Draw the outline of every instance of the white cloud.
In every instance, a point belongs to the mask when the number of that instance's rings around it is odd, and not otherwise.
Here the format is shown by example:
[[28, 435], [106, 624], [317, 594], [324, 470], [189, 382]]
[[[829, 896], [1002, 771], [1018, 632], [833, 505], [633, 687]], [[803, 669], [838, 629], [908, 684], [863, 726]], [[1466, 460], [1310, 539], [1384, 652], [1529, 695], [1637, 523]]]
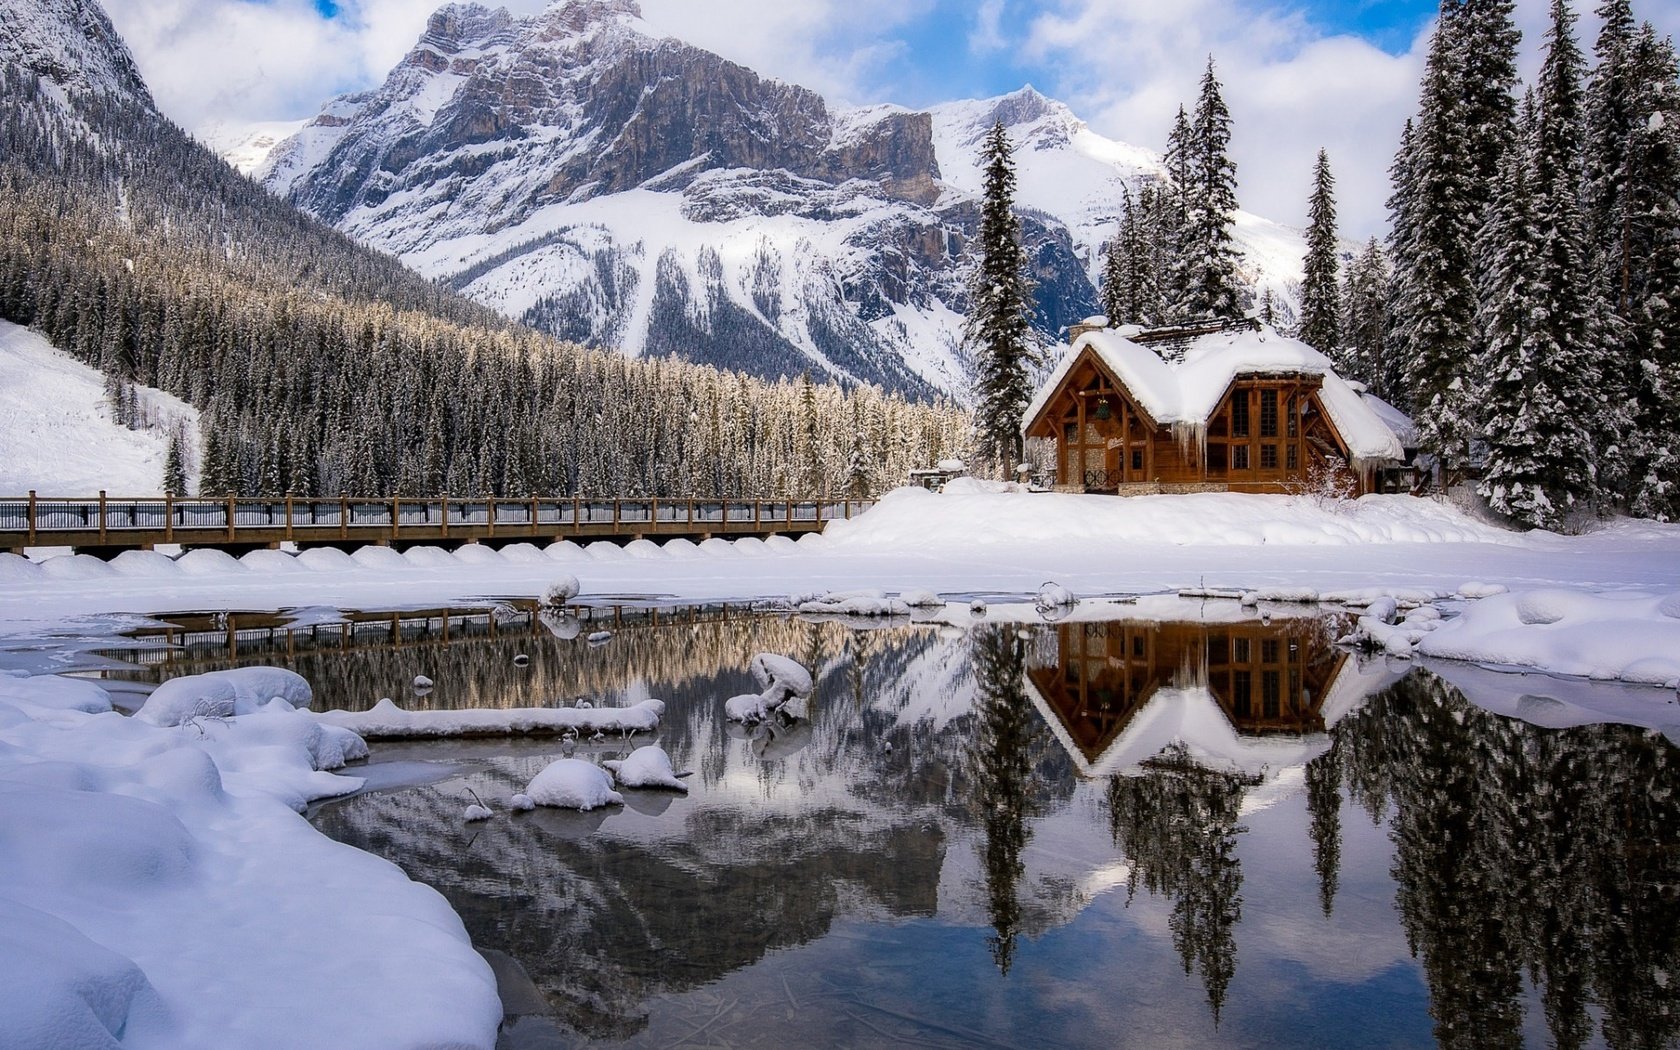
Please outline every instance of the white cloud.
[[[1207, 55], [1213, 54], [1235, 122], [1233, 142], [1245, 208], [1282, 222], [1303, 223], [1313, 159], [1321, 146], [1331, 155], [1344, 233], [1361, 237], [1384, 227], [1388, 168], [1404, 119], [1414, 108], [1426, 37], [1393, 56], [1359, 37], [1329, 35], [1284, 0], [879, 0], [640, 0], [648, 24], [773, 77], [814, 88], [836, 102], [887, 102], [908, 71], [974, 77], [975, 63], [999, 63], [1066, 101], [1104, 135], [1160, 149], [1177, 105], [1193, 103]], [[341, 0], [338, 18], [323, 19], [310, 0], [108, 0], [108, 8], [165, 112], [189, 128], [211, 119], [250, 121], [306, 117], [333, 94], [376, 85], [412, 46], [439, 0]], [[1525, 34], [1524, 74], [1534, 73], [1546, 20], [1546, 0], [1518, 0], [1518, 20]], [[1635, 13], [1668, 33], [1680, 29], [1680, 0], [1635, 0]], [[930, 61], [929, 47], [951, 48], [971, 65]], [[545, 0], [504, 0], [516, 15], [541, 10]], [[1597, 26], [1587, 13], [1577, 30], [1588, 53]], [[953, 81], [945, 95], [955, 98], [985, 90]], [[1575, 0], [1584, 13], [1597, 0]]]

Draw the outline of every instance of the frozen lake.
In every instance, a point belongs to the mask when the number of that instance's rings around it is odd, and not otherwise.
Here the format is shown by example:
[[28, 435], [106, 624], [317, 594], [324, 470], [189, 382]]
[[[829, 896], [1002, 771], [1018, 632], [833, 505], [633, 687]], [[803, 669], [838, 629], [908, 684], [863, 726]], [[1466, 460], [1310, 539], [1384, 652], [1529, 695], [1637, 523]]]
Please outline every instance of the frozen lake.
[[[599, 707], [657, 696], [669, 704], [657, 741], [690, 776], [688, 795], [628, 790], [622, 808], [510, 813], [506, 801], [554, 757], [617, 758], [650, 738], [376, 743], [366, 793], [317, 807], [314, 822], [331, 836], [388, 858], [449, 899], [501, 981], [504, 1047], [643, 1046], [887, 1047], [1674, 1046], [1680, 1031], [1680, 798], [1674, 794], [1676, 709], [1660, 692], [1366, 661], [1331, 644], [1346, 624], [1292, 609], [1260, 614], [1213, 600], [1179, 603], [1166, 617], [1116, 604], [1079, 611], [1079, 622], [952, 624], [809, 622], [724, 607], [594, 609], [556, 636], [520, 605], [490, 612], [407, 611], [286, 631], [273, 615], [236, 613], [147, 629], [120, 658], [148, 664], [144, 677], [256, 662], [292, 667], [313, 681], [320, 707], [365, 708], [384, 695], [411, 707], [513, 707], [586, 697]], [[758, 690], [746, 668], [755, 652], [785, 653], [817, 672], [807, 717], [748, 732], [722, 718], [725, 698]], [[497, 812], [488, 823], [462, 822], [475, 797]], [[1621, 711], [1646, 711], [1642, 725], [1616, 724]], [[416, 674], [437, 684], [417, 697]]]

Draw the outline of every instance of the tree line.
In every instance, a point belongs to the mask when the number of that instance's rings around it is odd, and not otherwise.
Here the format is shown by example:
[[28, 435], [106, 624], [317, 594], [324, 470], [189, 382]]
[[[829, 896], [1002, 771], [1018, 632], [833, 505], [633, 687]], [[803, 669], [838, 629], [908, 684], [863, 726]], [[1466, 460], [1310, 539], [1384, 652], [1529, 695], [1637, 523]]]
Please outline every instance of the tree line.
[[797, 377], [774, 382], [669, 359], [635, 361], [553, 340], [507, 321], [271, 198], [148, 107], [113, 95], [73, 93], [66, 112], [30, 73], [11, 68], [0, 73], [0, 318], [36, 328], [60, 348], [109, 376], [116, 415], [134, 384], [160, 387], [201, 409], [198, 492], [218, 494], [432, 494], [783, 497], [872, 493], [900, 482], [911, 469], [957, 452], [967, 437], [968, 413], [952, 403], [916, 403], [867, 385], [845, 388]]

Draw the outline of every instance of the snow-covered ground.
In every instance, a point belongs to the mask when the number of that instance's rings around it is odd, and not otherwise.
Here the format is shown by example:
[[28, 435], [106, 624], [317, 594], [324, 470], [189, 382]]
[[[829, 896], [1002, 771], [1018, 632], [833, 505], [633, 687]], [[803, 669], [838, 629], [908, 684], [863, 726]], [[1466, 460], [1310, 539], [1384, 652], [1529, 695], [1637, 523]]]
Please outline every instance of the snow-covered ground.
[[89, 681], [0, 675], [0, 1046], [141, 1048], [490, 1047], [501, 1012], [494, 978], [445, 900], [387, 862], [319, 835], [298, 812], [306, 800], [353, 791], [362, 781], [324, 771], [344, 759], [343, 738], [285, 702], [235, 718], [207, 718], [167, 728], [114, 712], [103, 689]]
[[22, 495], [33, 488], [45, 496], [90, 496], [103, 489], [118, 497], [161, 495], [170, 428], [178, 422], [186, 428], [185, 454], [193, 457], [197, 448], [197, 411], [175, 397], [150, 388], [136, 387], [136, 398], [143, 418], [151, 422], [136, 431], [116, 424], [100, 373], [58, 350], [37, 332], [0, 320], [0, 496]]

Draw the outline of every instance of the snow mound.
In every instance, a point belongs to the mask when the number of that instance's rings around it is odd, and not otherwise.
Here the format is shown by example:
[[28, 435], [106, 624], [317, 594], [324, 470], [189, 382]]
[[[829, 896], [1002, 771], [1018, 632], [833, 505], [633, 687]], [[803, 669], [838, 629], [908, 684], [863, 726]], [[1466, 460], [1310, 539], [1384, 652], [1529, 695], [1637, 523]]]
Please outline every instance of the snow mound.
[[662, 788], [687, 793], [687, 785], [674, 771], [668, 754], [658, 745], [646, 745], [635, 750], [623, 760], [611, 760], [601, 763], [610, 772], [619, 785], [628, 788]]
[[802, 596], [795, 599], [794, 606], [800, 614], [866, 617], [907, 617], [911, 611], [910, 605], [901, 598], [889, 598], [879, 589], [828, 592], [819, 596]]
[[233, 574], [249, 571], [244, 564], [225, 551], [211, 548], [202, 548], [185, 552], [177, 562], [183, 575], [196, 577]]
[[1565, 676], [1671, 686], [1680, 683], [1680, 620], [1672, 614], [1680, 605], [1680, 593], [1664, 595], [1543, 589], [1495, 595], [1474, 602], [1457, 618], [1442, 622], [1439, 629], [1418, 644], [1418, 651], [1426, 656], [1504, 666], [1525, 667]]
[[131, 960], [99, 945], [69, 924], [53, 916], [0, 896], [0, 988], [0, 1029], [11, 1047], [114, 1047], [126, 1038], [142, 1044], [158, 1038], [158, 1027], [163, 1018], [162, 1002], [141, 968]]
[[533, 544], [522, 542], [509, 545], [500, 549], [499, 555], [507, 564], [524, 565], [546, 564], [550, 559], [544, 552]]
[[812, 675], [804, 666], [787, 657], [771, 653], [758, 653], [750, 661], [750, 669], [755, 679], [766, 692], [777, 691], [790, 696], [809, 697], [813, 687]]
[[1468, 581], [1458, 586], [1457, 595], [1462, 598], [1469, 599], [1479, 599], [1505, 593], [1509, 590], [1505, 585], [1473, 581]]
[[587, 560], [589, 555], [583, 548], [573, 541], [569, 540], [553, 542], [542, 550], [547, 559], [558, 561], [576, 561]]
[[295, 556], [284, 551], [263, 549], [249, 552], [239, 559], [239, 563], [251, 571], [273, 575], [299, 573], [308, 571], [305, 567], [299, 564]]
[[10, 675], [0, 671], [0, 700], [8, 700], [53, 710], [72, 711], [94, 714], [113, 710], [109, 692], [91, 680], [51, 675], [30, 677], [23, 675]]
[[41, 572], [46, 576], [62, 580], [83, 580], [103, 578], [117, 575], [109, 564], [97, 558], [83, 554], [71, 554], [51, 557], [40, 563]]
[[863, 516], [830, 525], [831, 550], [925, 557], [930, 549], [951, 557], [994, 556], [998, 551], [1037, 549], [1050, 544], [1068, 558], [1111, 559], [1116, 545], [1195, 547], [1283, 545], [1304, 547], [1426, 543], [1491, 543], [1521, 547], [1526, 542], [1520, 535], [1477, 522], [1448, 504], [1404, 496], [1370, 495], [1329, 508], [1306, 497], [1233, 493], [1150, 495], [1123, 498], [1101, 495], [1039, 493], [1024, 497], [989, 493], [932, 493], [908, 486], [888, 493]]
[[369, 546], [357, 549], [350, 557], [363, 569], [401, 569], [409, 567], [412, 563], [397, 551], [389, 547]]
[[108, 563], [115, 573], [125, 576], [160, 578], [179, 576], [181, 569], [172, 558], [149, 550], [129, 550], [119, 554]]
[[580, 591], [580, 583], [574, 575], [565, 574], [554, 579], [546, 588], [543, 595], [543, 604], [552, 607], [562, 606], [576, 597]]
[[516, 811], [526, 812], [535, 809], [536, 805], [535, 801], [528, 795], [523, 793], [516, 793], [510, 797], [509, 802], [511, 808]]
[[459, 567], [461, 563], [454, 554], [441, 548], [430, 546], [418, 546], [403, 552], [400, 556], [413, 566], [422, 568], [451, 569]]
[[631, 558], [640, 559], [648, 559], [662, 557], [664, 553], [661, 547], [652, 541], [644, 538], [633, 540], [623, 548], [624, 553]]
[[294, 707], [307, 709], [313, 701], [313, 692], [307, 680], [294, 672], [278, 667], [246, 667], [175, 678], [158, 685], [134, 717], [158, 726], [176, 726], [195, 718], [225, 718], [254, 712], [273, 699], [280, 699]]
[[470, 823], [491, 819], [494, 814], [490, 809], [476, 803], [467, 806], [463, 813], [463, 820]]
[[586, 811], [605, 805], [623, 803], [623, 796], [613, 789], [611, 777], [599, 767], [587, 761], [571, 758], [562, 758], [548, 765], [532, 779], [524, 793], [538, 805], [576, 809]]
[[598, 562], [612, 562], [629, 560], [629, 556], [624, 549], [611, 541], [603, 540], [598, 540], [590, 543], [584, 550], [587, 556], [591, 559]]
[[340, 572], [356, 568], [359, 563], [349, 554], [335, 547], [308, 548], [297, 555], [297, 561], [307, 569], [318, 572]]
[[931, 609], [944, 608], [945, 602], [936, 593], [930, 590], [918, 588], [901, 591], [899, 598], [906, 606], [912, 609]]
[[0, 582], [32, 582], [39, 579], [42, 574], [40, 566], [19, 555], [8, 552], [0, 552]]

